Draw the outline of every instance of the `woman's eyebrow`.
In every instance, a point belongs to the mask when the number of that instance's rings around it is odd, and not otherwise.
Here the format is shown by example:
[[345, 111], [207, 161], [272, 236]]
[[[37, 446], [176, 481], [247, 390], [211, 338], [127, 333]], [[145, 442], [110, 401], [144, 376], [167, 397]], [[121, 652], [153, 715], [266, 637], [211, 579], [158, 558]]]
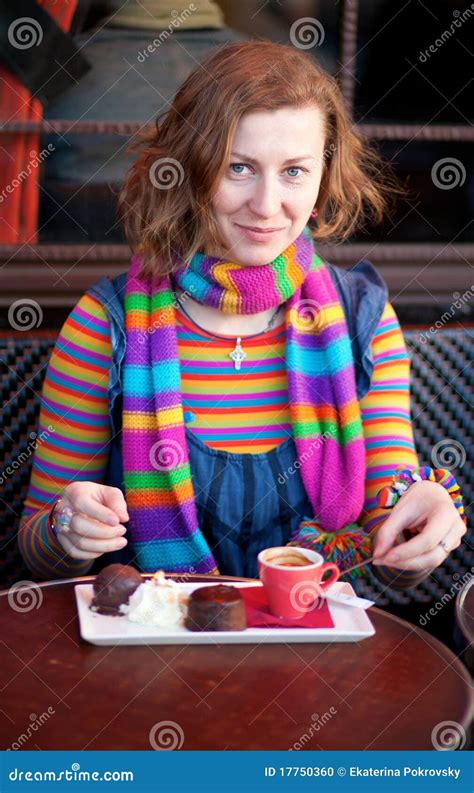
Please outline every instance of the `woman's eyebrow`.
[[[231, 156], [236, 157], [254, 164], [258, 164], [258, 161], [251, 157], [247, 155], [236, 152], [231, 152]], [[284, 165], [290, 163], [310, 159], [317, 159], [311, 155], [303, 155], [288, 159], [283, 163]]]

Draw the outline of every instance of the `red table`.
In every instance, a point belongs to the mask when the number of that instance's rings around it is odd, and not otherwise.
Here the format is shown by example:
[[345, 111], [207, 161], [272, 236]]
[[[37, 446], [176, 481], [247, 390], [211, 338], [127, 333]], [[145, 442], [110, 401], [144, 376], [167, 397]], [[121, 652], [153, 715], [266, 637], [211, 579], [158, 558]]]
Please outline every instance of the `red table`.
[[[458, 746], [467, 748], [472, 698], [468, 671], [447, 647], [419, 628], [372, 606], [369, 613], [377, 634], [359, 643], [97, 647], [80, 639], [73, 584], [93, 581], [90, 576], [72, 581], [47, 583], [30, 592], [40, 606], [22, 612], [10, 606], [7, 592], [0, 593], [0, 612], [3, 624], [1, 677], [2, 701], [2, 748], [43, 749], [154, 749], [152, 742], [167, 741], [182, 749], [244, 749], [401, 750], [432, 749], [447, 737], [444, 722], [456, 722], [459, 735]], [[216, 582], [216, 577], [186, 576], [192, 580]], [[222, 576], [221, 581], [237, 580]]]

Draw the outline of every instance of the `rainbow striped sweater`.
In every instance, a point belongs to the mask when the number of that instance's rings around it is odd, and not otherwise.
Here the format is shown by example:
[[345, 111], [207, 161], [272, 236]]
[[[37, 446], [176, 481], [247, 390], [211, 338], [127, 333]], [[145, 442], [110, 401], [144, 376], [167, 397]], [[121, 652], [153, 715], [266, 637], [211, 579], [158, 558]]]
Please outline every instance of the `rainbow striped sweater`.
[[[67, 319], [59, 335], [48, 366], [43, 387], [38, 434], [49, 428], [35, 452], [29, 488], [19, 529], [19, 547], [26, 563], [37, 578], [46, 579], [87, 574], [94, 562], [71, 559], [63, 550], [50, 530], [48, 516], [55, 499], [71, 480], [104, 482], [111, 431], [108, 409], [108, 386], [112, 355], [108, 317], [103, 305], [87, 293], [79, 301]], [[248, 366], [239, 373], [238, 382], [228, 360], [229, 342], [207, 335], [178, 309], [177, 327], [185, 423], [207, 444], [231, 452], [255, 453], [268, 451], [284, 440], [291, 431], [285, 365], [285, 334], [284, 323], [253, 339], [243, 340]], [[391, 304], [387, 303], [371, 345], [374, 369], [370, 390], [360, 403], [367, 462], [365, 500], [359, 522], [367, 531], [376, 529], [389, 514], [377, 506], [377, 490], [389, 482], [396, 465], [414, 468], [418, 466], [409, 407], [409, 359], [398, 320]], [[423, 577], [420, 573], [377, 566], [372, 569], [383, 582], [401, 588], [417, 584]]]

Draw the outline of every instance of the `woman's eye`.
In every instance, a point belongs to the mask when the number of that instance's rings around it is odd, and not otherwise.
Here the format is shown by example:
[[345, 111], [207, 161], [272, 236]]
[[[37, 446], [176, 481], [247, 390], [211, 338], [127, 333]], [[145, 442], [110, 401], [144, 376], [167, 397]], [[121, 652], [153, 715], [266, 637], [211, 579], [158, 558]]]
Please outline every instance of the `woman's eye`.
[[[240, 163], [231, 163], [230, 166], [231, 172], [237, 175], [240, 175], [244, 173], [243, 169], [250, 167], [246, 164]], [[289, 173], [290, 177], [296, 178], [302, 175], [305, 170], [304, 168], [297, 166], [293, 166], [286, 169], [286, 172]]]
[[[247, 167], [247, 166], [241, 163], [232, 163], [230, 166], [231, 169], [235, 169], [236, 168], [241, 169]], [[237, 174], [241, 174], [243, 172], [240, 170], [233, 170], [233, 173]]]

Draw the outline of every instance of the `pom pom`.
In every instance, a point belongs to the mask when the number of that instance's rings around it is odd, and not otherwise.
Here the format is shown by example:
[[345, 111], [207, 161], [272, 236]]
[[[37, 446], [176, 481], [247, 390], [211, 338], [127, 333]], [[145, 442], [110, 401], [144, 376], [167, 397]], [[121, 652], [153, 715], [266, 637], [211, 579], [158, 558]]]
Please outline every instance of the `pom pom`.
[[[342, 574], [343, 569], [368, 559], [372, 552], [372, 540], [362, 527], [355, 523], [351, 524], [335, 532], [325, 532], [322, 528], [318, 519], [305, 518], [300, 523], [297, 531], [292, 537], [288, 545], [308, 548], [321, 554], [325, 561], [337, 564]], [[349, 574], [355, 577], [364, 575], [366, 571], [362, 568]]]
[[464, 512], [463, 500], [461, 491], [459, 485], [451, 471], [447, 469], [439, 468], [433, 469], [427, 466], [423, 466], [416, 470], [409, 469], [402, 466], [398, 466], [393, 475], [391, 485], [383, 488], [377, 493], [377, 502], [379, 507], [386, 509], [393, 507], [398, 501], [412, 483], [423, 480], [435, 482], [443, 486], [449, 494], [457, 511], [465, 524], [467, 525], [467, 518]]
[[400, 497], [399, 494], [390, 487], [384, 487], [378, 492], [377, 496], [377, 500], [379, 507], [384, 508], [390, 508], [394, 506], [398, 501]]
[[[397, 482], [403, 482], [406, 487], [408, 487], [412, 484], [414, 480], [413, 476], [413, 472], [407, 470], [403, 470], [393, 477], [394, 483], [395, 485]], [[418, 478], [421, 479], [421, 477]]]

